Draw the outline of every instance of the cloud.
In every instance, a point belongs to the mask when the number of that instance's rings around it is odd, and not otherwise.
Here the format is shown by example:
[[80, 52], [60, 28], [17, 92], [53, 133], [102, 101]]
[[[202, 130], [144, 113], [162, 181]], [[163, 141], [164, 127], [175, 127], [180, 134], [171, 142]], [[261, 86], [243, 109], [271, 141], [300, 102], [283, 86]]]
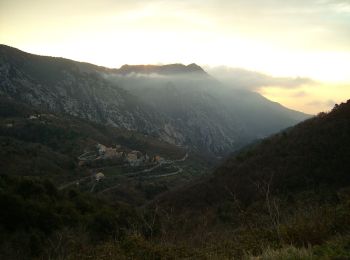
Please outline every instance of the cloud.
[[[293, 89], [298, 88], [305, 85], [313, 85], [317, 83], [310, 78], [298, 77], [275, 77], [259, 72], [238, 68], [232, 68], [224, 66], [218, 66], [220, 67], [209, 68], [207, 69], [208, 73], [215, 77], [224, 83], [232, 87], [238, 88], [242, 88], [250, 90], [257, 91], [264, 87], [278, 87], [282, 88]], [[307, 94], [304, 92], [299, 92], [298, 96]]]
[[332, 108], [337, 102], [331, 99], [327, 99], [329, 100], [314, 100], [306, 104], [307, 106], [318, 107], [323, 107]]

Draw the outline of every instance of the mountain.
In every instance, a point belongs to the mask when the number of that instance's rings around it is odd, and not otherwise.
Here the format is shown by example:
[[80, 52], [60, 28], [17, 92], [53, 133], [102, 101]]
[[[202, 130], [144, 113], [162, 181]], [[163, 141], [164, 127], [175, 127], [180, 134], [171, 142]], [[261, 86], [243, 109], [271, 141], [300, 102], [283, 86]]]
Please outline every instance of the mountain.
[[157, 125], [154, 111], [150, 113], [136, 100], [130, 95], [116, 86], [110, 84], [100, 76], [98, 72], [105, 69], [90, 64], [75, 62], [67, 59], [46, 57], [33, 55], [5, 46], [1, 46], [0, 51], [0, 61], [1, 67], [0, 71], [1, 85], [0, 93], [5, 96], [9, 96], [21, 102], [40, 107], [56, 112], [66, 113], [97, 122], [114, 125], [132, 130], [142, 130], [145, 132], [151, 132], [155, 129], [154, 125]]
[[172, 119], [174, 123], [169, 124], [165, 130], [169, 132], [168, 138], [172, 132], [179, 134], [173, 138], [164, 139], [170, 142], [175, 142], [179, 139], [183, 143], [196, 147], [202, 150], [209, 149], [217, 154], [222, 155], [232, 151], [256, 139], [265, 137], [279, 129], [292, 125], [308, 116], [287, 109], [276, 103], [270, 102], [259, 94], [242, 90], [234, 90], [227, 88], [214, 79], [206, 76], [196, 77], [183, 77], [179, 76], [154, 78], [145, 76], [134, 76], [124, 77], [112, 76], [113, 80], [120, 86], [141, 99], [144, 103], [148, 104], [168, 118]]
[[187, 147], [192, 150], [214, 156], [223, 156], [254, 140], [264, 137], [296, 123], [308, 117], [308, 115], [285, 108], [279, 104], [269, 101], [257, 93], [241, 90], [230, 89], [209, 75], [195, 63], [187, 66], [180, 64], [174, 64], [159, 66], [151, 65], [123, 66], [119, 69], [111, 69], [65, 59], [33, 55], [1, 44], [0, 49], [0, 95], [12, 98], [20, 102], [46, 109], [55, 113], [65, 113], [85, 119], [154, 136], [170, 143]]

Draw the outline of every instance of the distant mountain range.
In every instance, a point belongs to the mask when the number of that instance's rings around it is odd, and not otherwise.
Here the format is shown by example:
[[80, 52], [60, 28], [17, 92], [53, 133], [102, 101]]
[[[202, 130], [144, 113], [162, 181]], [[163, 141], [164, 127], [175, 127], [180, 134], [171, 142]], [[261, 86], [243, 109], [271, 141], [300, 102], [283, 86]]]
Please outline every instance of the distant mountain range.
[[254, 140], [264, 137], [292, 125], [309, 117], [309, 115], [288, 109], [253, 92], [228, 88], [216, 79], [207, 74], [202, 68], [195, 64], [188, 65], [174, 64], [161, 66], [149, 65], [125, 65], [118, 69], [110, 69], [86, 63], [78, 62], [66, 59], [33, 55], [5, 45], [0, 45], [0, 95], [4, 96], [29, 105], [57, 113], [65, 113], [96, 122], [135, 131], [156, 137], [173, 144], [184, 146], [196, 151], [216, 156], [223, 156]]

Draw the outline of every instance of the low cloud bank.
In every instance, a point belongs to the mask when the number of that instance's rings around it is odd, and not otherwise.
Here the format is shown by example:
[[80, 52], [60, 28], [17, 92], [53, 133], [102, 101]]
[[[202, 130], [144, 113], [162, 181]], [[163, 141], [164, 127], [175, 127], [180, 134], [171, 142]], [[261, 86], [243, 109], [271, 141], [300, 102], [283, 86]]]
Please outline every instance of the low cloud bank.
[[314, 85], [317, 83], [315, 81], [309, 78], [299, 77], [274, 77], [269, 75], [254, 71], [247, 70], [239, 68], [233, 68], [222, 66], [219, 67], [207, 68], [208, 73], [228, 85], [235, 88], [240, 88], [255, 91], [257, 91], [264, 87], [273, 86], [284, 88], [296, 88], [300, 87], [304, 85]]

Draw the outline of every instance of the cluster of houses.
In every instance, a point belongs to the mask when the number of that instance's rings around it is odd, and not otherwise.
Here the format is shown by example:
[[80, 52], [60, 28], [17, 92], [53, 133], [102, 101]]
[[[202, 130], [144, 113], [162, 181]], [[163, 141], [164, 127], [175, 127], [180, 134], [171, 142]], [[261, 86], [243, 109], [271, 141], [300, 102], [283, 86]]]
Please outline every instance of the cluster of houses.
[[151, 163], [159, 163], [163, 161], [164, 159], [158, 155], [150, 157], [147, 153], [145, 154], [144, 154], [139, 151], [134, 150], [128, 152], [122, 149], [120, 145], [116, 145], [113, 147], [108, 147], [102, 144], [97, 144], [96, 147], [98, 155], [96, 159], [122, 159], [122, 160], [127, 162], [132, 166], [139, 166]]
[[95, 174], [94, 177], [96, 182], [98, 182], [102, 181], [105, 177], [105, 175], [101, 172], [99, 172]]
[[30, 115], [28, 118], [29, 120], [33, 120], [40, 119], [41, 115], [39, 114], [32, 114], [34, 115]]
[[[103, 159], [121, 159], [124, 161], [128, 162], [130, 166], [140, 166], [148, 164], [156, 163], [160, 163], [164, 162], [164, 158], [163, 158], [158, 155], [151, 157], [147, 155], [149, 154], [144, 154], [139, 151], [134, 150], [129, 152], [123, 151], [121, 145], [116, 145], [113, 147], [108, 147], [102, 144], [97, 144], [96, 147], [97, 151], [97, 155], [94, 160]], [[106, 177], [102, 172], [98, 172], [93, 175], [96, 182], [102, 181]]]

